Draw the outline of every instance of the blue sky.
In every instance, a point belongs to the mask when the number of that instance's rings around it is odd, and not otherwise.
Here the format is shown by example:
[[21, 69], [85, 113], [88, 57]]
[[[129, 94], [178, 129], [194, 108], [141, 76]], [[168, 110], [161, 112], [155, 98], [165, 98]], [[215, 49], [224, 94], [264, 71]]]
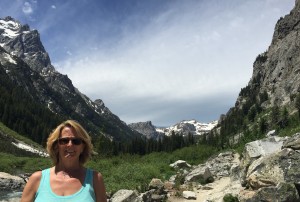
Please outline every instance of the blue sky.
[[240, 89], [246, 86], [252, 75], [253, 63], [257, 55], [267, 50], [270, 44], [277, 20], [290, 12], [294, 5], [295, 0], [26, 0], [0, 0], [0, 17], [11, 16], [23, 23], [29, 24], [31, 29], [38, 29], [42, 42], [50, 56], [52, 63], [57, 70], [63, 74], [67, 74], [77, 88], [93, 100], [100, 98], [111, 111], [127, 123], [146, 121], [150, 121], [157, 126], [170, 126], [182, 120], [196, 119], [201, 122], [208, 122], [218, 119], [221, 114], [225, 114], [234, 105]]

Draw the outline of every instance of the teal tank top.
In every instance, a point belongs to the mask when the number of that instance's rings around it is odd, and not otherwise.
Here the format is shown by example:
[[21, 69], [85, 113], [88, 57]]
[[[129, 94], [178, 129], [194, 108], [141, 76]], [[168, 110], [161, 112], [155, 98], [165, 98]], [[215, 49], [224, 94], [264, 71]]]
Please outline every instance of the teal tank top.
[[38, 190], [35, 196], [35, 202], [88, 202], [95, 202], [95, 195], [93, 185], [93, 170], [89, 169], [86, 170], [86, 174], [84, 182], [80, 190], [77, 192], [71, 195], [65, 196], [60, 196], [55, 194], [52, 190], [50, 186], [50, 168], [49, 168], [42, 171], [42, 176]]

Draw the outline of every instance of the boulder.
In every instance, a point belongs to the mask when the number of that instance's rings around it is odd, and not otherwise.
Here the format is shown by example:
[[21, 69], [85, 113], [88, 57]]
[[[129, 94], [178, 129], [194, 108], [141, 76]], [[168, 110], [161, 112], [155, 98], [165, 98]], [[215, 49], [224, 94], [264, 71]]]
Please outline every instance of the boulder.
[[[251, 188], [249, 190], [245, 190], [239, 194], [239, 200], [247, 202], [258, 201], [300, 201], [298, 191], [300, 187], [299, 183], [300, 181], [300, 154], [298, 144], [300, 135], [298, 133], [290, 137], [281, 138], [280, 142], [282, 143], [281, 149], [278, 150], [278, 143], [271, 144], [275, 142], [272, 141], [268, 144], [264, 138], [264, 145], [271, 145], [267, 150], [261, 149], [260, 155], [257, 155], [259, 151], [254, 151], [246, 152], [244, 156], [246, 159], [248, 156], [248, 166], [245, 166], [243, 172], [244, 173], [245, 187]], [[255, 145], [260, 141], [255, 141], [255, 144], [252, 142], [246, 145]], [[254, 157], [250, 160], [249, 160], [251, 156]], [[246, 162], [243, 158], [242, 162]], [[262, 149], [261, 145], [258, 146]]]
[[166, 194], [164, 188], [165, 190], [165, 183], [163, 183], [160, 179], [154, 178], [153, 178], [149, 184], [149, 190], [153, 189], [154, 190], [153, 194], [161, 195], [165, 195]]
[[166, 201], [167, 196], [166, 195], [152, 194], [151, 197], [151, 202], [161, 202]]
[[211, 173], [208, 167], [204, 166], [204, 167], [200, 165], [194, 169], [188, 174], [185, 177], [185, 183], [192, 182], [206, 183], [207, 182], [209, 178], [213, 178]]
[[277, 134], [276, 135], [276, 130], [272, 130], [268, 132], [266, 136], [267, 137], [276, 136]]
[[[299, 196], [296, 188], [294, 184], [290, 183], [279, 183], [277, 186], [267, 187], [260, 188], [257, 192], [252, 191], [244, 192], [244, 194], [242, 194], [240, 194], [239, 199], [240, 202], [246, 202], [267, 201], [271, 201], [290, 202], [294, 202], [299, 201]], [[249, 194], [247, 196], [245, 193]]]
[[136, 191], [130, 190], [120, 189], [122, 190], [117, 191], [112, 197], [110, 200], [110, 202], [142, 202], [142, 200], [138, 195]]
[[244, 157], [249, 158], [250, 160], [259, 158], [260, 157], [269, 154], [273, 153], [273, 152], [281, 150], [283, 143], [287, 138], [277, 137], [269, 137], [263, 139], [254, 141], [246, 144], [245, 147], [244, 153]]
[[183, 191], [182, 196], [186, 199], [192, 199], [196, 200], [197, 199], [196, 194], [195, 192], [189, 191]]
[[157, 178], [153, 178], [149, 184], [149, 189], [162, 189], [164, 187], [164, 183], [159, 179]]
[[221, 153], [217, 156], [207, 161], [205, 164], [209, 169], [213, 176], [213, 177], [217, 179], [223, 177], [228, 176], [230, 175], [230, 171], [232, 167], [232, 166], [236, 166], [239, 164], [239, 160], [237, 160], [239, 156], [238, 154], [231, 151], [226, 152], [222, 153]]
[[7, 173], [3, 172], [0, 172], [0, 190], [8, 190], [6, 191], [15, 190], [22, 190], [25, 185], [25, 180], [20, 177], [11, 175]]
[[152, 194], [153, 194], [155, 190], [150, 190], [148, 191], [147, 191], [143, 193], [140, 194], [139, 198], [141, 198], [143, 202], [152, 202]]
[[263, 187], [274, 186], [281, 182], [292, 183], [296, 183], [300, 182], [300, 153], [296, 151], [291, 149], [286, 148], [282, 150], [256, 160], [248, 167], [247, 178], [246, 180], [248, 185], [253, 189], [256, 190]]
[[170, 168], [171, 167], [175, 169], [187, 169], [191, 168], [191, 165], [187, 163], [188, 162], [181, 160], [177, 160], [179, 161], [174, 162], [176, 163], [170, 164]]
[[290, 148], [296, 150], [300, 150], [300, 133], [297, 133], [290, 138], [285, 141], [284, 142], [282, 146], [282, 148]]
[[242, 157], [240, 164], [240, 171], [241, 169], [240, 175], [241, 179], [241, 184], [246, 187], [246, 179], [249, 166], [256, 160], [272, 153], [280, 151], [283, 144], [283, 142], [287, 140], [287, 137], [279, 137], [273, 136], [275, 137], [269, 137], [259, 140], [254, 141], [246, 144], [243, 152]]

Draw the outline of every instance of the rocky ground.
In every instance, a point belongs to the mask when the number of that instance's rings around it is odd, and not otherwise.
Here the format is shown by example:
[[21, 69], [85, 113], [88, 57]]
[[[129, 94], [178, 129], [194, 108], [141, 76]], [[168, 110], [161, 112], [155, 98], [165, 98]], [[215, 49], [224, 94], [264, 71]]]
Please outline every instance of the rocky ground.
[[[239, 180], [228, 176], [223, 176], [211, 183], [201, 186], [195, 187], [193, 191], [196, 193], [196, 199], [186, 199], [181, 197], [177, 197], [173, 196], [168, 199], [168, 202], [192, 202], [190, 201], [199, 202], [205, 202], [209, 200], [212, 201], [219, 202], [223, 202], [223, 198], [227, 193], [231, 193], [232, 195], [236, 195], [241, 191], [239, 190], [243, 189], [241, 185]], [[237, 164], [237, 166], [240, 162], [238, 154], [235, 154], [233, 159], [232, 164]]]
[[210, 189], [195, 189], [194, 191], [196, 194], [196, 199], [189, 199], [174, 197], [174, 196], [169, 198], [167, 202], [205, 202], [209, 200], [217, 202], [223, 202], [223, 197], [224, 197], [226, 193], [232, 193], [233, 195], [237, 195], [240, 191], [242, 188], [239, 182], [237, 181], [231, 181], [230, 177], [224, 177], [212, 183], [206, 185], [206, 186], [212, 188]]

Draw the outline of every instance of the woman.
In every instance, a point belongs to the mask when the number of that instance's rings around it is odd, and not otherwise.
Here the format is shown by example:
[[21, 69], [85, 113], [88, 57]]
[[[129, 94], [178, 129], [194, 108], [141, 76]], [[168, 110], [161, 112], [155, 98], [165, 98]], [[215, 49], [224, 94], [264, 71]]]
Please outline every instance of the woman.
[[47, 150], [54, 164], [54, 166], [45, 170], [36, 172], [32, 174], [24, 188], [21, 200], [21, 202], [33, 202], [31, 201], [40, 202], [78, 201], [89, 202], [105, 202], [107, 201], [105, 188], [102, 176], [100, 173], [84, 167], [84, 165], [90, 157], [93, 148], [90, 137], [80, 124], [72, 120], [68, 120], [59, 125], [49, 136], [47, 142]]

